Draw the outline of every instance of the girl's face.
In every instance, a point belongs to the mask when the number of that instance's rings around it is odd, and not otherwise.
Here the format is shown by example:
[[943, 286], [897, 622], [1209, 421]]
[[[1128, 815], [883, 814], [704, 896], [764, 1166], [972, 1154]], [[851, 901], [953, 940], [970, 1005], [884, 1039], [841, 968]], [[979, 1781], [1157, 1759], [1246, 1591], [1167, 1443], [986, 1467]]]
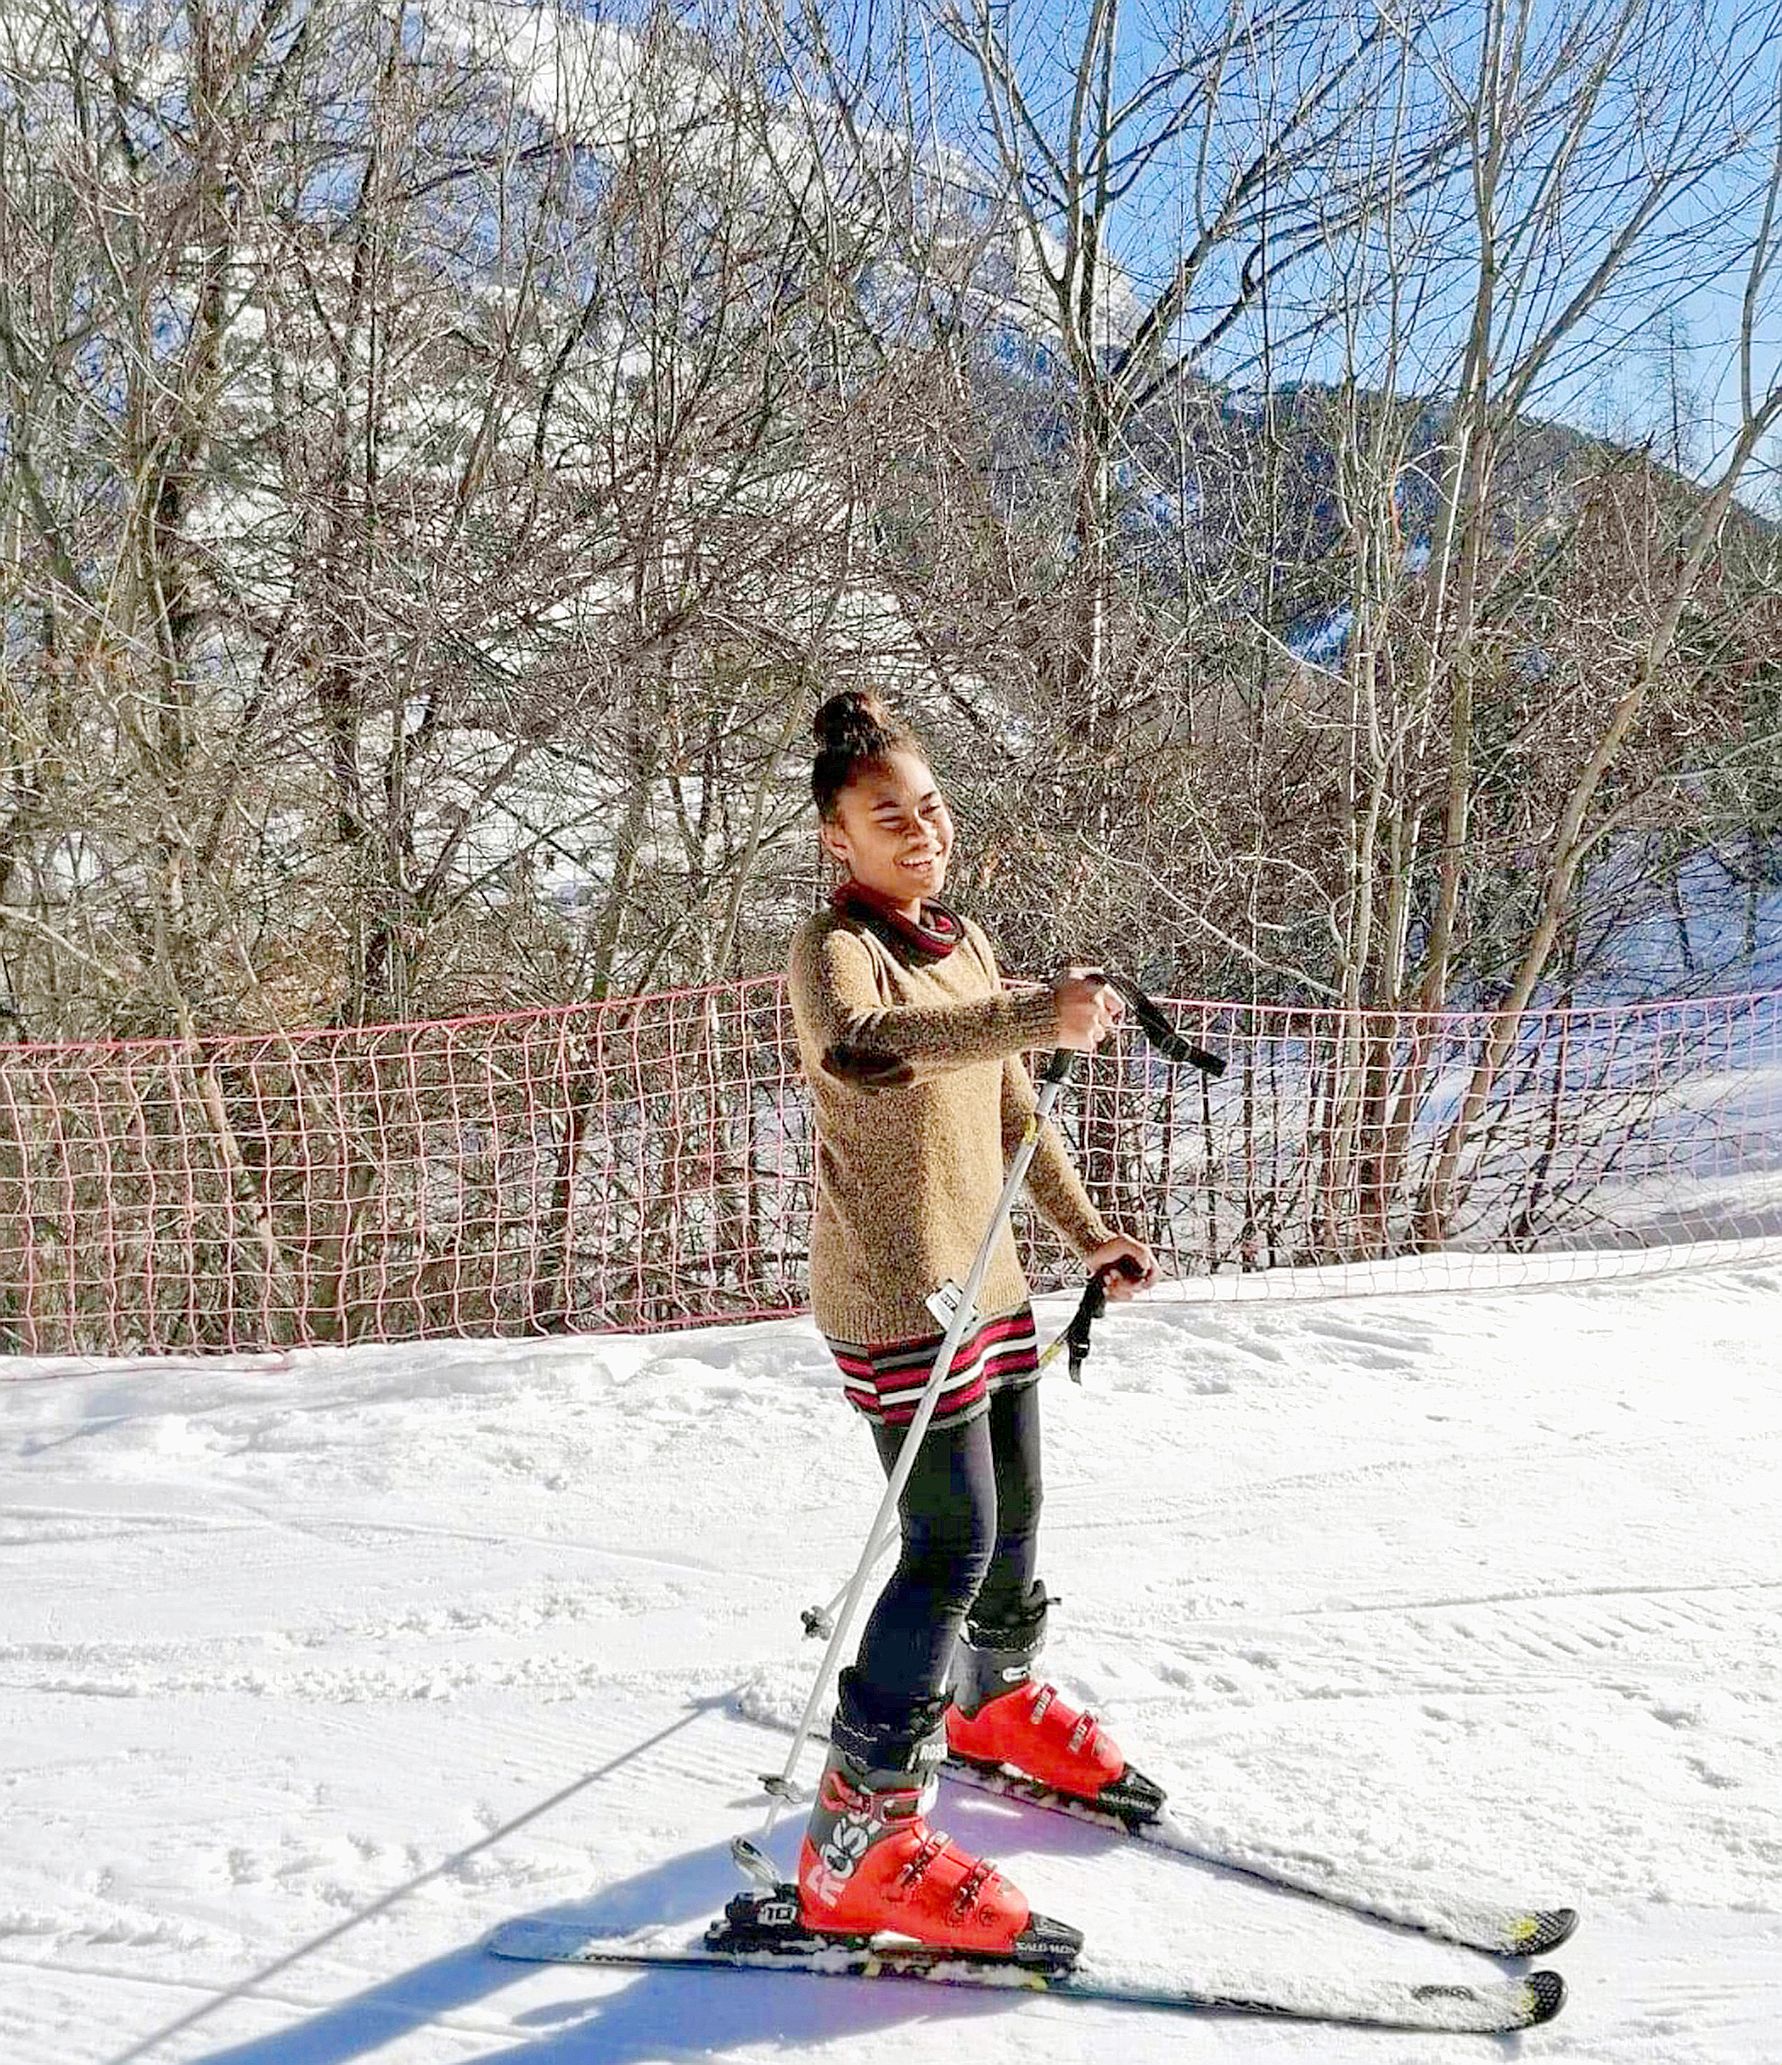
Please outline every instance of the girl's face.
[[820, 824], [820, 836], [825, 849], [845, 865], [856, 882], [902, 906], [911, 917], [917, 917], [922, 899], [938, 897], [944, 884], [954, 835], [953, 823], [929, 768], [917, 754], [899, 750], [882, 765], [864, 768], [837, 798], [834, 818]]

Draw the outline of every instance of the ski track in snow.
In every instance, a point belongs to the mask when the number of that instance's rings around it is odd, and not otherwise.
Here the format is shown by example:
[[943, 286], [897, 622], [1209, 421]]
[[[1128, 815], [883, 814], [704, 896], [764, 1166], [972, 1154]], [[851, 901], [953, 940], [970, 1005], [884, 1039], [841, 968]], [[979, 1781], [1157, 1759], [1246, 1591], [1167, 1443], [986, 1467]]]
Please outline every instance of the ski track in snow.
[[[1103, 1323], [1084, 1388], [1049, 1381], [1045, 1577], [1063, 1598], [1048, 1668], [1095, 1705], [1193, 1820], [1262, 1846], [1428, 1888], [1580, 1903], [1585, 1926], [1553, 1959], [1573, 1988], [1560, 2021], [1517, 2040], [1397, 2036], [775, 1977], [503, 1967], [479, 1948], [492, 1926], [523, 1914], [694, 1927], [736, 1888], [728, 1839], [761, 1823], [759, 1781], [787, 1746], [748, 1714], [796, 1715], [817, 1657], [796, 1616], [847, 1576], [878, 1493], [869, 1446], [808, 1323], [577, 1342], [413, 1345], [223, 1361], [88, 1363], [49, 1382], [0, 1384], [0, 2056], [9, 2065], [335, 2065], [496, 2058], [538, 2065], [737, 2058], [1183, 2061], [1407, 2065], [1500, 2052], [1593, 2065], [1695, 2065], [1782, 2055], [1781, 1269], [1764, 1262], [1660, 1279], [1283, 1305], [1138, 1304]], [[948, 1790], [943, 1821], [1141, 1976], [1360, 1969], [1398, 1977], [1469, 1977], [1491, 1963], [993, 1797]], [[798, 1823], [787, 1815], [773, 1845], [789, 1865]]]

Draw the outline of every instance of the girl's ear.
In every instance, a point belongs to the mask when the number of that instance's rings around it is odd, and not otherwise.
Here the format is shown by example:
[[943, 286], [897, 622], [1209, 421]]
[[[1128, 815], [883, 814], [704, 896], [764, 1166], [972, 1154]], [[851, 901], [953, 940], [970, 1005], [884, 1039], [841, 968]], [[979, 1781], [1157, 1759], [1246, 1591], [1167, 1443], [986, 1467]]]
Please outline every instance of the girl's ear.
[[819, 838], [823, 850], [832, 861], [846, 869], [850, 864], [847, 836], [840, 826], [832, 821], [824, 820], [819, 823]]

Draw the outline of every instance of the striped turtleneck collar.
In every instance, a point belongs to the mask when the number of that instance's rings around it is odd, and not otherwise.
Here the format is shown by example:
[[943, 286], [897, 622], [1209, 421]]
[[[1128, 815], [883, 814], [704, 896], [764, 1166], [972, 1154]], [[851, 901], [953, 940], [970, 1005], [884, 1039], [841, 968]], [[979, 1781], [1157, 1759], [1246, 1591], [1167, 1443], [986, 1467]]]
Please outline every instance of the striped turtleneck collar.
[[913, 920], [890, 899], [849, 878], [834, 891], [831, 901], [837, 910], [859, 918], [889, 944], [913, 948], [934, 960], [950, 956], [965, 934], [961, 920], [949, 907], [935, 900], [921, 903], [919, 920]]

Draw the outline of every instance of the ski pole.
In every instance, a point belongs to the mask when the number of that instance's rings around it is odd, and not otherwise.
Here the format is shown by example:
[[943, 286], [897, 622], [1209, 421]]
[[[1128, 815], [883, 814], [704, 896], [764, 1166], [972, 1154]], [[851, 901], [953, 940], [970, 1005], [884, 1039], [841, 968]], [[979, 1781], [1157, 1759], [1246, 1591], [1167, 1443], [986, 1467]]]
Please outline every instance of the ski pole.
[[[1191, 1065], [1215, 1080], [1225, 1072], [1226, 1063], [1222, 1057], [1183, 1038], [1152, 998], [1131, 978], [1117, 971], [1095, 969], [1090, 972], [1117, 989], [1133, 1010], [1138, 1027], [1154, 1051], [1174, 1065]], [[1038, 1367], [1043, 1369], [1063, 1350], [1069, 1348], [1069, 1373], [1077, 1382], [1088, 1350], [1089, 1328], [1105, 1309], [1106, 1295], [1105, 1270], [1092, 1275], [1075, 1316], [1063, 1334], [1040, 1355]], [[833, 1640], [837, 1616], [858, 1580], [858, 1573], [827, 1604], [806, 1607], [800, 1617], [805, 1634], [808, 1638]], [[899, 1526], [894, 1512], [870, 1539], [865, 1561], [874, 1566], [897, 1538]], [[1065, 1077], [1071, 1064], [1065, 1056]], [[881, 1506], [881, 1520], [889, 1508]], [[1124, 1262], [1111, 1266], [1125, 1270]]]
[[1028, 1120], [997, 1203], [951, 1317], [940, 1348], [868, 1532], [866, 1546], [845, 1594], [781, 1772], [766, 1779], [769, 1807], [758, 1839], [736, 1836], [731, 1845], [733, 1859], [746, 1875], [773, 1888], [781, 1879], [765, 1850], [783, 1806], [798, 1799], [795, 1771], [870, 1574], [936, 1408], [958, 1348], [975, 1314], [976, 1301], [996, 1243], [1023, 1185], [1044, 1125], [1074, 1066], [1074, 1050], [1058, 1048], [1045, 1071], [1034, 1110]]

